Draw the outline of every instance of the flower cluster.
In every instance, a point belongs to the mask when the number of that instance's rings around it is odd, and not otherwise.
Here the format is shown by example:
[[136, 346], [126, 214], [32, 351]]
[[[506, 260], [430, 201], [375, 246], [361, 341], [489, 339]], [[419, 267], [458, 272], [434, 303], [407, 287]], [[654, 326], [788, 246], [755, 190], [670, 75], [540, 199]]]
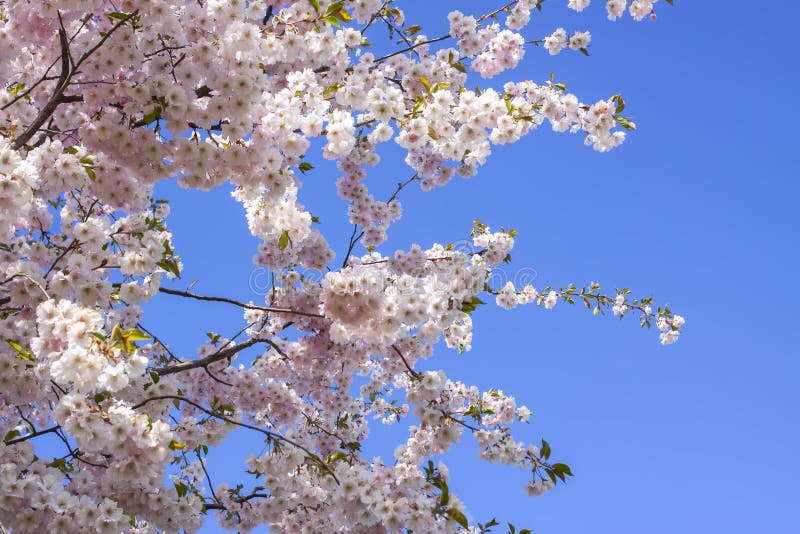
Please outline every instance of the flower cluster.
[[48, 372], [53, 379], [62, 384], [71, 384], [80, 393], [92, 393], [96, 391], [116, 392], [126, 387], [132, 377], [141, 376], [147, 365], [147, 359], [134, 353], [125, 355], [121, 349], [109, 346], [102, 338], [103, 320], [97, 311], [78, 306], [66, 299], [58, 302], [46, 301], [37, 307], [38, 336], [32, 339], [31, 348], [44, 372]]
[[590, 32], [586, 31], [575, 31], [570, 37], [563, 28], [559, 28], [550, 35], [543, 39], [543, 45], [548, 51], [550, 55], [556, 55], [564, 49], [568, 47], [572, 50], [580, 50], [585, 52], [591, 40]]
[[[8, 0], [0, 6], [0, 391], [0, 523], [20, 532], [193, 532], [213, 513], [221, 526], [243, 532], [265, 523], [275, 532], [450, 532], [470, 528], [464, 504], [449, 490], [447, 466], [429, 460], [471, 434], [482, 459], [523, 468], [532, 474], [525, 492], [537, 496], [572, 474], [566, 464], [549, 463], [550, 449], [514, 439], [512, 424], [529, 421], [532, 412], [498, 389], [482, 391], [435, 371], [420, 372], [416, 366], [441, 343], [460, 352], [471, 349], [474, 312], [489, 294], [502, 309], [533, 303], [551, 309], [561, 300], [620, 315], [637, 312], [643, 327], [655, 323], [664, 345], [677, 341], [685, 319], [647, 298], [630, 300], [627, 289], [607, 297], [594, 282], [586, 288], [491, 287], [492, 275], [509, 257], [517, 232], [474, 224], [469, 250], [450, 245], [410, 246], [387, 255], [379, 249], [403, 213], [402, 190], [413, 185], [427, 191], [476, 174], [497, 145], [516, 142], [546, 123], [554, 131], [578, 134], [598, 152], [616, 148], [635, 125], [623, 116], [621, 95], [586, 104], [555, 80], [510, 82], [469, 90], [473, 76], [490, 81], [519, 65], [529, 45], [542, 44], [553, 55], [565, 48], [587, 52], [591, 33], [559, 29], [541, 41], [529, 40], [525, 31], [542, 0], [517, 0], [481, 16], [450, 12], [447, 34], [431, 37], [405, 19], [401, 0], [209, 0], [204, 2], [111, 0], [35, 2]], [[172, 178], [183, 188], [206, 191], [223, 186], [242, 207], [250, 231], [259, 241], [253, 264], [269, 270], [270, 285], [263, 303], [245, 302], [161, 287], [182, 274], [183, 265], [168, 228], [169, 202], [154, 198], [154, 187]], [[195, 357], [173, 352], [169, 323], [150, 331], [144, 305], [159, 293], [241, 306], [246, 324], [233, 336], [210, 333]], [[302, 190], [305, 175], [315, 172], [312, 148], [336, 164], [335, 188], [354, 227], [343, 257], [333, 266], [335, 236], [325, 235]], [[254, 481], [251, 489], [210, 481], [206, 467], [210, 451], [238, 428], [261, 435], [264, 449], [245, 461]], [[379, 456], [368, 461], [360, 450], [376, 418], [387, 424], [408, 423], [408, 435], [389, 466]], [[412, 170], [388, 198], [377, 195], [368, 171], [379, 164], [389, 142]], [[606, 0], [607, 17], [654, 18], [654, 0]], [[37, 447], [41, 437], [49, 435], [64, 454]], [[569, 9], [584, 11], [590, 0], [568, 0]], [[369, 46], [387, 32], [389, 41]]]

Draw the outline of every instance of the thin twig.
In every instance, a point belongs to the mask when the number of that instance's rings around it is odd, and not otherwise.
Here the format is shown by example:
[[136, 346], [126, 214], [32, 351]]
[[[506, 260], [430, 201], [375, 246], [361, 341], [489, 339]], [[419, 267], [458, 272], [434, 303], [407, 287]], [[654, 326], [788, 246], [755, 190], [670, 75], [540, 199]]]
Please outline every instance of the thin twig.
[[188, 404], [212, 417], [220, 419], [231, 424], [259, 432], [276, 441], [282, 441], [299, 449], [306, 453], [308, 458], [315, 462], [324, 470], [328, 472], [338, 484], [339, 482], [332, 469], [314, 453], [300, 443], [285, 437], [277, 433], [245, 423], [237, 421], [208, 409], [197, 403], [185, 397], [176, 395], [162, 395], [148, 398], [137, 404], [132, 407], [133, 410], [137, 410], [150, 402], [161, 400], [177, 400]]
[[36, 437], [50, 433], [54, 433], [58, 431], [61, 427], [57, 424], [56, 426], [50, 427], [46, 429], [30, 433], [23, 436], [6, 441], [4, 441], [4, 445], [8, 446], [27, 441]]
[[326, 316], [316, 313], [306, 312], [285, 308], [277, 308], [260, 306], [249, 304], [223, 297], [198, 295], [187, 291], [181, 291], [160, 287], [159, 291], [163, 293], [199, 300], [206, 301], [223, 302], [235, 305], [247, 309], [257, 310], [274, 313], [282, 313], [291, 314], [309, 317], [322, 318]]
[[413, 378], [418, 380], [422, 379], [422, 375], [420, 372], [416, 371], [410, 366], [405, 358], [396, 345], [392, 344], [391, 347], [401, 359], [405, 366], [408, 371]]

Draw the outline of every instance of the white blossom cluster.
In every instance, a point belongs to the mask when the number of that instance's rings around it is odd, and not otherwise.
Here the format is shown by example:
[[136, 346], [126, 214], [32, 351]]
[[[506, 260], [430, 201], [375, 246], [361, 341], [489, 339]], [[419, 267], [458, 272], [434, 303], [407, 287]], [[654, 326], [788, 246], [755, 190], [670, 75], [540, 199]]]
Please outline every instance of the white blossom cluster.
[[471, 323], [461, 309], [461, 304], [481, 292], [490, 271], [480, 256], [470, 256], [463, 252], [447, 250], [439, 244], [424, 252], [418, 246], [407, 252], [398, 251], [390, 261], [375, 253], [352, 261], [352, 265], [338, 272], [326, 274], [322, 283], [321, 312], [334, 321], [330, 333], [333, 341], [346, 342], [358, 339], [381, 346], [390, 346], [412, 330], [418, 329], [421, 336], [434, 344], [443, 332], [450, 346], [469, 346], [471, 337]]
[[[619, 146], [634, 125], [622, 115], [621, 96], [586, 104], [555, 80], [493, 83], [497, 76], [517, 67], [531, 44], [541, 44], [553, 55], [565, 48], [587, 52], [592, 34], [560, 28], [539, 42], [525, 36], [541, 0], [519, 0], [479, 15], [450, 12], [447, 34], [430, 37], [404, 17], [403, 0], [120, 0], [4, 1], [0, 7], [0, 403], [0, 526], [19, 532], [195, 532], [212, 514], [223, 528], [245, 532], [265, 523], [273, 532], [451, 532], [470, 529], [465, 505], [448, 487], [448, 467], [429, 460], [471, 434], [480, 458], [529, 470], [528, 495], [540, 495], [571, 474], [564, 464], [549, 462], [550, 450], [514, 439], [512, 424], [529, 420], [532, 412], [498, 389], [484, 391], [451, 379], [442, 371], [417, 371], [439, 342], [462, 353], [472, 346], [474, 312], [488, 293], [502, 309], [533, 303], [552, 309], [559, 300], [610, 308], [617, 315], [638, 311], [644, 324], [654, 320], [663, 344], [676, 342], [685, 321], [665, 307], [653, 312], [651, 299], [603, 296], [595, 284], [584, 290], [489, 285], [494, 272], [509, 259], [516, 232], [474, 225], [470, 251], [450, 245], [411, 245], [390, 255], [380, 252], [392, 225], [403, 216], [402, 190], [412, 185], [428, 192], [458, 176], [473, 177], [498, 145], [516, 142], [547, 122], [551, 130], [582, 135], [585, 143], [601, 153]], [[201, 192], [226, 185], [244, 210], [249, 230], [259, 241], [253, 264], [269, 270], [271, 285], [262, 303], [248, 303], [163, 287], [182, 274], [183, 264], [168, 227], [169, 203], [153, 197], [154, 186], [168, 180]], [[175, 328], [168, 320], [151, 331], [143, 306], [159, 292], [242, 307], [245, 326], [229, 337], [210, 332], [195, 356], [174, 353], [168, 342]], [[329, 185], [346, 204], [353, 233], [338, 266], [331, 244], [342, 240], [325, 233], [301, 187], [311, 172], [313, 148], [336, 165]], [[252, 483], [235, 486], [208, 478], [209, 451], [238, 429], [261, 435], [264, 446], [246, 460]], [[390, 462], [361, 453], [376, 418], [387, 424], [407, 423], [409, 432]], [[382, 150], [391, 142], [412, 172], [388, 199], [374, 192]], [[606, 0], [607, 17], [654, 18], [653, 0]], [[47, 438], [64, 451], [46, 458], [36, 445]], [[584, 11], [590, 0], [568, 0], [569, 9]], [[467, 89], [476, 75], [489, 87]], [[387, 32], [393, 39], [373, 47]]]
[[70, 384], [80, 393], [93, 393], [97, 391], [117, 392], [126, 387], [132, 377], [140, 377], [147, 367], [147, 359], [136, 354], [125, 355], [118, 349], [108, 350], [92, 334], [102, 330], [103, 322], [99, 313], [93, 309], [83, 308], [67, 300], [62, 300], [57, 304], [52, 301], [45, 301], [37, 307], [37, 322], [39, 335], [31, 340], [31, 348], [40, 363], [43, 372], [49, 371], [51, 378], [62, 384]]

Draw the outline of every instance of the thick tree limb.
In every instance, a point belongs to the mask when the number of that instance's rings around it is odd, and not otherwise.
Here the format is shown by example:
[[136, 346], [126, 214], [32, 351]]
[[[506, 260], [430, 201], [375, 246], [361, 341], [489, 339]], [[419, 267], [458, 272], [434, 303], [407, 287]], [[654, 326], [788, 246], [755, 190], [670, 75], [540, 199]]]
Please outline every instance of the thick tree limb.
[[170, 366], [153, 369], [159, 376], [163, 376], [198, 368], [204, 368], [214, 363], [230, 357], [243, 350], [259, 342], [263, 342], [266, 340], [256, 339], [252, 339], [226, 349], [218, 351], [204, 358]]

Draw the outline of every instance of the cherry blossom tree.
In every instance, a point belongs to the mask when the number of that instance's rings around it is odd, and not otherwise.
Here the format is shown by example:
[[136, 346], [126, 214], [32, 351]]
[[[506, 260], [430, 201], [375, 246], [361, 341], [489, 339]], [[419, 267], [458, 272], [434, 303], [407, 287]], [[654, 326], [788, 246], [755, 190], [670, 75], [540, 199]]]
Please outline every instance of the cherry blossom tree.
[[[449, 13], [449, 33], [428, 36], [416, 21], [406, 21], [401, 0], [6, 0], [0, 3], [0, 414], [0, 524], [17, 532], [169, 532], [197, 530], [210, 517], [225, 528], [245, 531], [264, 523], [274, 532], [487, 532], [496, 522], [468, 525], [466, 507], [448, 487], [448, 467], [430, 460], [464, 438], [474, 440], [479, 458], [530, 471], [527, 494], [540, 495], [572, 475], [569, 467], [552, 459], [548, 443], [526, 444], [514, 439], [513, 424], [528, 421], [531, 411], [498, 390], [483, 391], [438, 371], [420, 371], [417, 363], [439, 351], [471, 349], [472, 310], [490, 300], [505, 308], [580, 303], [594, 313], [635, 314], [643, 327], [657, 326], [662, 344], [676, 342], [684, 320], [648, 297], [634, 298], [627, 289], [605, 294], [598, 283], [577, 287], [492, 286], [492, 273], [509, 258], [517, 232], [474, 223], [467, 247], [423, 242], [389, 254], [381, 249], [393, 222], [402, 216], [402, 189], [413, 186], [428, 190], [477, 173], [496, 145], [515, 142], [542, 127], [579, 135], [600, 153], [618, 147], [635, 125], [625, 117], [622, 95], [586, 104], [555, 80], [521, 81], [475, 91], [465, 88], [468, 78], [490, 79], [514, 67], [531, 48], [589, 53], [591, 33], [558, 28], [531, 38], [529, 22], [544, 0], [514, 0], [477, 14]], [[245, 211], [250, 232], [260, 240], [253, 262], [273, 274], [266, 297], [254, 303], [194, 292], [179, 280], [182, 264], [169, 230], [169, 204], [152, 196], [155, 184], [175, 178], [182, 187], [206, 191], [228, 182]], [[228, 338], [212, 334], [195, 356], [173, 353], [169, 341], [151, 335], [141, 305], [155, 298], [225, 302], [242, 310], [242, 329]], [[333, 252], [320, 222], [297, 200], [303, 173], [313, 172], [309, 152], [315, 137], [323, 140], [322, 156], [337, 163], [337, 194], [347, 202], [352, 231], [347, 250]], [[233, 487], [208, 478], [206, 455], [235, 429], [261, 435], [265, 447], [246, 459], [251, 485]], [[371, 195], [366, 178], [385, 142], [404, 148], [410, 177], [386, 200]], [[365, 459], [360, 450], [375, 420], [408, 426], [408, 437], [389, 458]], [[606, 0], [607, 17], [655, 18], [654, 0]], [[58, 440], [61, 454], [40, 456], [36, 445], [44, 435]], [[568, 0], [569, 8], [584, 11], [590, 0]]]

